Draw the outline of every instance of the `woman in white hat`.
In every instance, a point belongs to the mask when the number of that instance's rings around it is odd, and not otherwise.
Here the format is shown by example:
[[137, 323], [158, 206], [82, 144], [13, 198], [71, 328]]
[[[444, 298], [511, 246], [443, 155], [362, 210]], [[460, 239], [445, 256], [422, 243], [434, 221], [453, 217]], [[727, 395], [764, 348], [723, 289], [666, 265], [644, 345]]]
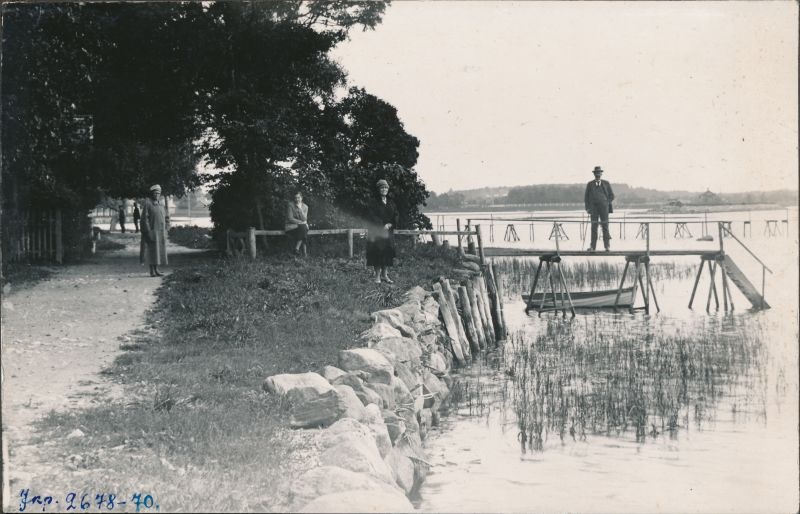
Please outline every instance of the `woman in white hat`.
[[393, 201], [388, 198], [389, 185], [386, 180], [381, 179], [377, 183], [379, 197], [374, 203], [370, 212], [370, 223], [368, 228], [366, 257], [368, 266], [372, 266], [375, 270], [374, 282], [378, 284], [382, 282], [393, 283], [387, 272], [388, 267], [392, 267], [395, 254], [393, 239], [393, 232], [398, 222], [398, 211]]
[[166, 248], [166, 228], [167, 219], [164, 208], [160, 203], [161, 189], [160, 185], [153, 185], [150, 189], [151, 197], [144, 202], [142, 209], [140, 226], [142, 234], [142, 262], [149, 265], [150, 276], [164, 276], [158, 269], [159, 264], [168, 264]]

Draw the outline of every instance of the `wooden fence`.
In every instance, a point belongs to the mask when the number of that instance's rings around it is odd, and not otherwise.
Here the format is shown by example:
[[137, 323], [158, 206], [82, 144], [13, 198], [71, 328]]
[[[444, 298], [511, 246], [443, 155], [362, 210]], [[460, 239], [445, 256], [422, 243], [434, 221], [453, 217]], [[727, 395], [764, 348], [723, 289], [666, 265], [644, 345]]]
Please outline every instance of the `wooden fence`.
[[8, 243], [8, 249], [4, 251], [4, 257], [10, 262], [37, 261], [62, 263], [64, 254], [61, 210], [48, 210], [46, 211], [30, 211], [21, 213], [15, 218], [4, 220], [5, 239]]
[[[242, 253], [246, 250], [251, 259], [255, 259], [257, 255], [257, 236], [264, 236], [263, 242], [267, 245], [267, 237], [284, 236], [286, 231], [280, 230], [260, 230], [250, 227], [247, 231], [239, 232], [227, 230], [226, 235], [226, 253], [230, 255], [237, 253]], [[469, 229], [452, 231], [422, 230], [395, 230], [394, 235], [399, 236], [421, 236], [430, 235], [435, 244], [440, 244], [440, 236], [453, 235], [458, 236], [458, 247], [461, 248], [463, 236], [469, 239], [475, 236], [478, 242], [479, 253], [481, 264], [485, 263], [480, 225], [476, 225], [474, 230]], [[308, 231], [308, 236], [346, 234], [348, 243], [348, 258], [354, 258], [354, 238], [355, 234], [364, 235], [368, 232], [366, 228], [349, 228], [345, 229], [325, 229]]]

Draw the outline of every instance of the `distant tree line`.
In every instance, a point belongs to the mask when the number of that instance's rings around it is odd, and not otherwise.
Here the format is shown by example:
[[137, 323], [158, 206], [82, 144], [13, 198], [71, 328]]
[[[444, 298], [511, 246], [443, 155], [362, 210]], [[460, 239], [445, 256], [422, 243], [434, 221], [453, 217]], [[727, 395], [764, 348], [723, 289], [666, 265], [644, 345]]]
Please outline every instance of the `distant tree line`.
[[[475, 190], [471, 191], [450, 191], [440, 194], [432, 193], [427, 203], [427, 210], [447, 210], [510, 205], [553, 206], [574, 206], [582, 209], [586, 184], [543, 184], [508, 188], [507, 194], [497, 194], [496, 190], [484, 195], [475, 194]], [[675, 199], [687, 205], [704, 203], [703, 193], [684, 191], [661, 191], [647, 188], [631, 187], [626, 184], [613, 184], [616, 200], [615, 204], [621, 207], [628, 206], [642, 206], [663, 205]], [[798, 203], [798, 191], [780, 190], [778, 191], [735, 193], [721, 193], [713, 196], [718, 203], [737, 204], [766, 204], [793, 205]]]
[[346, 73], [328, 54], [354, 28], [374, 28], [381, 20], [387, 2], [311, 1], [307, 2], [3, 3], [2, 116], [2, 163], [3, 215], [39, 208], [62, 208], [84, 213], [105, 197], [143, 197], [152, 183], [160, 183], [165, 194], [181, 196], [205, 180], [196, 170], [203, 160], [225, 171], [209, 179], [213, 196], [211, 211], [216, 228], [253, 226], [269, 228], [282, 226], [286, 200], [294, 188], [302, 189], [313, 205], [311, 222], [330, 225], [363, 217], [379, 177], [389, 180], [405, 226], [430, 227], [430, 222], [418, 209], [429, 193], [414, 171], [419, 141], [405, 130], [394, 107], [363, 89], [348, 86]]

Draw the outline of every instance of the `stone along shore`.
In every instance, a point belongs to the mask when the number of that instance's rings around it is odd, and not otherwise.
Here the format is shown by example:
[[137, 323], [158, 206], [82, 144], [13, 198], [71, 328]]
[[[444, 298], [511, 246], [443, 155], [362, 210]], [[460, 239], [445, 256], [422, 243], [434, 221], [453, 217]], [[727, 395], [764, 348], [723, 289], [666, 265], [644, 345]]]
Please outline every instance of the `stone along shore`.
[[455, 366], [470, 363], [472, 355], [496, 344], [505, 334], [502, 306], [491, 268], [482, 273], [479, 266], [462, 254], [462, 268], [453, 271], [461, 280], [455, 291], [447, 279], [440, 279], [429, 292], [418, 286], [405, 293], [406, 301], [398, 307], [372, 313], [373, 326], [357, 338], [362, 347], [340, 351], [338, 367], [326, 366], [319, 372], [274, 375], [266, 379], [263, 386], [267, 392], [280, 395], [287, 406], [290, 426], [299, 429], [318, 429], [319, 465], [293, 481], [289, 494], [290, 510], [302, 512], [408, 512], [414, 508], [406, 496], [423, 481], [429, 466], [422, 444], [430, 428], [438, 423], [440, 407], [447, 400], [452, 382], [449, 372]]

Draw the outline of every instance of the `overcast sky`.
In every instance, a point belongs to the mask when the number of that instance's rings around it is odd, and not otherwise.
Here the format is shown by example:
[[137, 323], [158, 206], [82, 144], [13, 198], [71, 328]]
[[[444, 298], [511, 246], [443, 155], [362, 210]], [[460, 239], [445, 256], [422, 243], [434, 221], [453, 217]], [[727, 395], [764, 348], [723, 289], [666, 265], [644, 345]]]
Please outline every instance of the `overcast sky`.
[[334, 52], [354, 83], [396, 106], [408, 132], [421, 139], [417, 172], [433, 191], [541, 183], [576, 183], [590, 180], [593, 167], [601, 164], [609, 181], [647, 187], [731, 192], [797, 187], [798, 181], [798, 4], [793, 1], [761, 2], [576, 2], [424, 1], [398, 0], [389, 6], [382, 23], [373, 31], [355, 33]]

